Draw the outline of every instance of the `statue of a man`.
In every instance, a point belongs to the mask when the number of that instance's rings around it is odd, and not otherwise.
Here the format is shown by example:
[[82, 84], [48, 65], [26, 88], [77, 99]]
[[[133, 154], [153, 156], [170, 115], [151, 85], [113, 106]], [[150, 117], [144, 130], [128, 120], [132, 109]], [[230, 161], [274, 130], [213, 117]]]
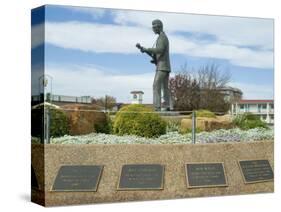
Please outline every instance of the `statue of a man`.
[[164, 103], [162, 107], [162, 110], [170, 111], [170, 92], [168, 86], [169, 79], [169, 75], [171, 71], [169, 55], [169, 41], [166, 35], [163, 30], [163, 23], [157, 19], [152, 21], [152, 29], [154, 33], [159, 35], [156, 41], [156, 45], [151, 48], [147, 48], [143, 47], [139, 44], [135, 45], [140, 49], [142, 53], [146, 53], [152, 57], [152, 63], [155, 63], [156, 67], [156, 71], [153, 86], [153, 104], [157, 112], [161, 110], [161, 92], [163, 89]]

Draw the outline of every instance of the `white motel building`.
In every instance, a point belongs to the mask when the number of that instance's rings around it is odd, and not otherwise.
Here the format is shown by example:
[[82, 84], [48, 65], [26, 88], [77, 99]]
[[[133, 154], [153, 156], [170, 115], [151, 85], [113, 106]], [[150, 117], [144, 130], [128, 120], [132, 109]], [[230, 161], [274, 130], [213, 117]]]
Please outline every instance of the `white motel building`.
[[272, 100], [250, 100], [242, 99], [236, 102], [231, 105], [231, 109], [230, 113], [233, 115], [236, 115], [241, 114], [247, 112], [249, 112], [259, 116], [261, 119], [262, 120], [269, 124], [274, 124], [274, 101]]

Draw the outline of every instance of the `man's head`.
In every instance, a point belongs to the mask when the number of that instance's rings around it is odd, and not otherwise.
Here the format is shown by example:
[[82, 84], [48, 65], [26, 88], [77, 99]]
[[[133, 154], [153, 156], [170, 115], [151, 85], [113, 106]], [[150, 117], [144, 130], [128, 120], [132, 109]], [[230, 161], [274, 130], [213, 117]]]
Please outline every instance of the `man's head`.
[[162, 20], [156, 19], [152, 21], [152, 28], [154, 33], [157, 34], [161, 34], [159, 33], [163, 31], [163, 23], [160, 21]]

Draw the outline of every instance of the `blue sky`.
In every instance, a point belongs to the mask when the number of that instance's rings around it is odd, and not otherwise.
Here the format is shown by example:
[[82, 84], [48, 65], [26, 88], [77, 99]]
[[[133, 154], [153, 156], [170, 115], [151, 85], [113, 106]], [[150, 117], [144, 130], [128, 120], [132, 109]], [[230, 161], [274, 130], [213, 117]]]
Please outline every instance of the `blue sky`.
[[[218, 64], [221, 70], [227, 70], [232, 75], [230, 85], [237, 87], [243, 91], [245, 99], [273, 99], [273, 80], [274, 76], [273, 59], [273, 20], [269, 19], [231, 17], [152, 12], [75, 7], [53, 6], [46, 6], [45, 17], [45, 72], [53, 77], [53, 93], [64, 95], [88, 95], [96, 97], [104, 96], [105, 94], [117, 97], [117, 102], [130, 102], [130, 90], [143, 90], [145, 103], [151, 103], [153, 78], [155, 73], [153, 64], [149, 64], [149, 58], [141, 53], [135, 48], [135, 44], [139, 42], [146, 47], [151, 47], [157, 38], [151, 30], [151, 21], [156, 18], [161, 19], [164, 25], [164, 30], [170, 39], [170, 50], [172, 70], [172, 74], [178, 72], [185, 63], [189, 69], [212, 63]], [[33, 33], [38, 33], [43, 26], [39, 20], [34, 20], [32, 25]], [[33, 42], [33, 52], [42, 46], [43, 42], [39, 39]], [[32, 65], [36, 65], [34, 61]]]

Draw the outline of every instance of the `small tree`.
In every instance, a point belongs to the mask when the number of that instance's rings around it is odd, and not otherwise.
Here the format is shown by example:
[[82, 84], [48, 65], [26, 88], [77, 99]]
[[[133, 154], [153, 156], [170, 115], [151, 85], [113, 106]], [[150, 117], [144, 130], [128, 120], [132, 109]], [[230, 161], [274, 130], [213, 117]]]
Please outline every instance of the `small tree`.
[[200, 88], [199, 87], [196, 79], [192, 79], [191, 75], [187, 72], [183, 72], [176, 75], [170, 79], [169, 84], [170, 89], [172, 98], [173, 98], [175, 111], [176, 110], [181, 110], [179, 111], [197, 109], [199, 105]]
[[223, 72], [219, 70], [219, 66], [215, 64], [209, 64], [204, 66], [203, 66], [196, 71], [193, 70], [193, 74], [189, 72], [187, 66], [185, 65], [181, 67], [181, 71], [173, 77], [170, 78], [169, 85], [171, 93], [174, 103], [174, 108], [181, 111], [186, 110], [190, 110], [207, 109], [207, 110], [224, 112], [229, 111], [230, 103], [226, 101], [224, 95], [220, 89], [226, 86], [230, 79], [230, 74], [227, 72]]
[[201, 96], [200, 100], [199, 107], [203, 109], [207, 109], [212, 111], [216, 111], [225, 112], [229, 110], [230, 104], [229, 102], [225, 101], [225, 96], [226, 95], [221, 92], [221, 88], [225, 87], [230, 80], [231, 76], [230, 76], [229, 72], [225, 71], [224, 72], [220, 70], [218, 65], [214, 64], [207, 64], [209, 65], [202, 66], [198, 71], [198, 78], [199, 86], [201, 90]]
[[116, 104], [116, 99], [115, 97], [106, 95], [107, 96], [95, 99], [92, 100], [92, 103], [105, 109], [109, 109], [109, 110], [113, 108]]

